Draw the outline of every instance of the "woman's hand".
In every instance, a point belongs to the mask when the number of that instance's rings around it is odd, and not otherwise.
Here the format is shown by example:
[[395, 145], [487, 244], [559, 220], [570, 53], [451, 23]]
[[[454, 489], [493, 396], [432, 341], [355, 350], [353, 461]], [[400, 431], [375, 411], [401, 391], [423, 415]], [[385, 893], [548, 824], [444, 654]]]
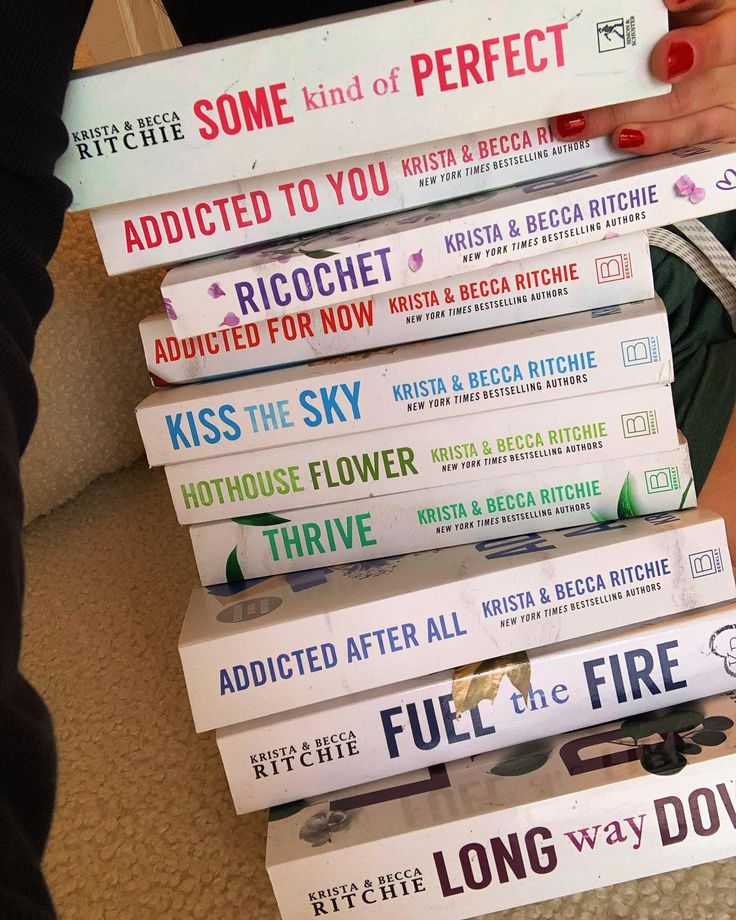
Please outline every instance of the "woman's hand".
[[561, 116], [555, 120], [556, 135], [563, 140], [579, 140], [610, 133], [615, 146], [640, 154], [652, 154], [698, 143], [736, 137], [736, 0], [662, 0], [671, 12], [672, 30], [657, 43], [652, 54], [651, 67], [654, 76], [673, 85], [672, 93], [659, 97]]

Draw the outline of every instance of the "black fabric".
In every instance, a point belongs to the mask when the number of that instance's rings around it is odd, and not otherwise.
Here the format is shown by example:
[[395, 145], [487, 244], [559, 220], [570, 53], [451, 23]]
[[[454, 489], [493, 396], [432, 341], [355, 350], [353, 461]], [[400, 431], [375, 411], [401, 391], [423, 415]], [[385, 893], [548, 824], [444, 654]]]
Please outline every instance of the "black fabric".
[[53, 166], [68, 142], [60, 115], [75, 48], [91, 0], [0, 0], [0, 281], [0, 918], [53, 918], [54, 910], [39, 867], [49, 830], [55, 794], [56, 760], [52, 721], [38, 696], [18, 672], [23, 584], [23, 569], [20, 539], [23, 509], [18, 466], [36, 420], [37, 396], [30, 369], [36, 329], [50, 307], [53, 291], [45, 266], [57, 246], [65, 210], [71, 197], [66, 187], [52, 176]]

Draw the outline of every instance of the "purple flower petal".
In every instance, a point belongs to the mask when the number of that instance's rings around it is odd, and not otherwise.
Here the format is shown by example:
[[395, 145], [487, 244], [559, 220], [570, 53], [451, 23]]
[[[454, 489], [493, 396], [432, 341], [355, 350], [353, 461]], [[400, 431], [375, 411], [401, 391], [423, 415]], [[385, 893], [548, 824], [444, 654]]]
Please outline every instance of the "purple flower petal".
[[224, 316], [223, 320], [220, 324], [220, 326], [228, 326], [232, 327], [240, 325], [240, 319], [234, 312], [229, 312]]
[[415, 272], [419, 271], [422, 268], [424, 261], [422, 254], [422, 249], [413, 254], [409, 256], [408, 264], [410, 271]]
[[706, 196], [706, 189], [699, 187], [695, 187], [689, 197], [690, 203], [694, 204], [698, 204], [704, 200]]
[[683, 174], [677, 181], [675, 184], [675, 190], [678, 196], [683, 197], [689, 197], [696, 188], [695, 184], [689, 176]]
[[281, 254], [274, 257], [274, 261], [282, 264], [286, 263], [290, 260], [291, 256], [287, 254]]
[[207, 292], [209, 296], [216, 299], [220, 297], [225, 296], [225, 293], [217, 282], [213, 282], [208, 288]]
[[172, 320], [177, 320], [177, 315], [172, 305], [171, 299], [167, 298], [163, 298], [163, 300], [168, 318]]
[[614, 231], [609, 231], [603, 236], [605, 240], [617, 238], [621, 235], [620, 234]]

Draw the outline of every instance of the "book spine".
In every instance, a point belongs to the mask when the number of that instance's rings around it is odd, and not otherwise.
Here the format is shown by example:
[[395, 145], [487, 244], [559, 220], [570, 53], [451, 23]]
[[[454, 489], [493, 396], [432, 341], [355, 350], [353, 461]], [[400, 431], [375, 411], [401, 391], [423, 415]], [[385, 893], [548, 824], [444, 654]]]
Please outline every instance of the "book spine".
[[[431, 827], [357, 844], [347, 849], [313, 848], [306, 858], [274, 863], [271, 837], [279, 822], [269, 824], [267, 867], [283, 920], [310, 920], [316, 916], [331, 916], [350, 907], [350, 917], [388, 919], [400, 915], [410, 920], [432, 917], [458, 920], [674, 870], [736, 855], [736, 836], [733, 831], [736, 805], [736, 755], [730, 754], [692, 765], [664, 782], [661, 776], [647, 775], [534, 802], [533, 808], [496, 806], [486, 813], [452, 820], [452, 811], [462, 811], [462, 804], [447, 796], [448, 819]], [[409, 797], [397, 804], [412, 810]]]
[[600, 311], [550, 319], [530, 326], [488, 330], [359, 355], [323, 361], [316, 365], [275, 371], [265, 376], [249, 376], [182, 389], [177, 388], [150, 396], [137, 407], [136, 416], [149, 462], [153, 466], [234, 454], [440, 419], [475, 414], [491, 407], [501, 409], [617, 390], [671, 382], [673, 371], [666, 310], [660, 300], [624, 306], [619, 314]]
[[[670, 88], [652, 77], [648, 64], [653, 45], [668, 31], [666, 11], [646, 0], [591, 0], [573, 18], [547, 8], [497, 0], [491, 23], [483, 0], [436, 0], [419, 5], [407, 4], [182, 51], [132, 65], [76, 74], [67, 92], [63, 116], [72, 141], [57, 165], [56, 175], [72, 189], [75, 209], [84, 209], [348, 159], [553, 116], [561, 112], [662, 94]], [[282, 191], [294, 208], [307, 211], [315, 206], [314, 190], [308, 185]], [[475, 160], [461, 152], [460, 169], [472, 166]]]
[[233, 455], [165, 466], [176, 515], [182, 525], [308, 507], [488, 478], [568, 467], [573, 463], [608, 460], [677, 449], [679, 443], [669, 385], [659, 385], [597, 394], [478, 413], [468, 417], [449, 418]]
[[[311, 166], [288, 172], [114, 205], [91, 212], [91, 218], [107, 272], [110, 276], [213, 255], [229, 250], [345, 224], [618, 160], [625, 156], [605, 138], [563, 143], [554, 138], [549, 122], [542, 120], [433, 142], [344, 161], [338, 165]], [[306, 209], [301, 196], [308, 194], [311, 198]]]
[[[736, 667], [731, 673], [725, 658], [717, 654], [719, 636], [736, 635], [736, 612], [732, 603], [713, 610], [671, 618], [661, 624], [606, 633], [604, 637], [486, 662], [318, 706], [310, 706], [284, 715], [217, 730], [217, 741], [236, 810], [241, 814], [466, 757], [674, 705], [736, 689]], [[650, 661], [647, 677], [624, 684], [620, 676], [626, 673], [627, 661]]]
[[554, 471], [525, 472], [491, 481], [482, 480], [291, 511], [276, 515], [239, 517], [190, 527], [190, 536], [202, 585], [212, 585], [300, 570], [392, 556], [410, 550], [414, 552], [525, 533], [531, 528], [552, 529], [694, 507], [696, 502], [687, 447], [684, 443], [675, 451], [572, 466]]
[[513, 263], [488, 271], [484, 270], [384, 294], [230, 327], [184, 340], [175, 339], [169, 319], [161, 314], [142, 320], [140, 330], [149, 373], [155, 387], [216, 378], [416, 341], [649, 299], [654, 295], [653, 276], [646, 234], [632, 233], [623, 238], [605, 240], [576, 248], [568, 254], [550, 254]]
[[418, 210], [386, 220], [355, 225], [344, 232], [295, 241], [238, 259], [215, 259], [169, 271], [161, 290], [176, 318], [171, 320], [176, 335], [188, 336], [218, 328], [224, 322], [240, 323], [264, 316], [310, 309], [326, 301], [369, 296], [475, 270], [483, 269], [526, 256], [557, 251], [626, 231], [645, 230], [730, 209], [734, 203], [729, 171], [736, 161], [731, 146], [720, 145], [694, 152], [689, 159], [676, 154], [619, 163], [463, 201]]
[[[574, 538], [588, 534], [590, 526], [567, 531], [569, 552], [556, 558], [502, 569], [487, 578], [478, 577], [363, 603], [345, 600], [346, 606], [330, 612], [284, 620], [254, 620], [249, 629], [179, 646], [196, 730], [203, 731], [291, 710], [305, 699], [317, 703], [430, 674], [448, 667], [508, 654], [635, 624], [724, 600], [733, 595], [733, 573], [723, 565], [729, 553], [722, 520], [706, 520], [690, 526], [648, 532], [646, 537], [576, 552]], [[476, 544], [474, 551], [490, 559], [528, 553], [524, 539], [514, 538], [515, 544], [494, 541]], [[248, 597], [248, 610], [268, 609], [269, 580], [263, 581], [264, 597]], [[441, 563], [436, 556], [425, 554], [428, 568]], [[662, 522], [678, 520], [676, 516], [665, 515]], [[309, 590], [301, 581], [297, 590]]]

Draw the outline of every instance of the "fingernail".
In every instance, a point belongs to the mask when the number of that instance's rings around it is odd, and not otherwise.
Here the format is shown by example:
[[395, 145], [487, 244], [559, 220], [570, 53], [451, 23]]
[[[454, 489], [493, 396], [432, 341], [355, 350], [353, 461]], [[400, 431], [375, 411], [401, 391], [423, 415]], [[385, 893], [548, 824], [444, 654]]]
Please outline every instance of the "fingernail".
[[563, 139], [575, 136], [585, 130], [587, 123], [585, 116], [581, 113], [575, 113], [567, 115], [556, 117], [556, 132], [558, 136]]
[[621, 129], [618, 134], [617, 143], [620, 148], [625, 149], [637, 148], [643, 145], [645, 141], [645, 136], [642, 131], [635, 129]]
[[694, 63], [694, 51], [693, 46], [688, 42], [678, 41], [672, 43], [668, 51], [667, 64], [667, 75], [668, 79], [672, 79], [687, 73], [692, 67]]

